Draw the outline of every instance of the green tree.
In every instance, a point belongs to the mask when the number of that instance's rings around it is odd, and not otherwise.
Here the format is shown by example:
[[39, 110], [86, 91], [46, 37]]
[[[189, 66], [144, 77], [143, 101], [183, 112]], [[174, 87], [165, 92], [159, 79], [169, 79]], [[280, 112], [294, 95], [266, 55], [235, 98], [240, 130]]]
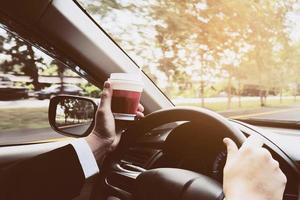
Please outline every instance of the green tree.
[[37, 55], [34, 50], [34, 47], [28, 43], [12, 34], [8, 32], [6, 32], [7, 37], [2, 36], [0, 40], [1, 41], [0, 50], [0, 54], [8, 58], [4, 60], [0, 63], [0, 71], [5, 73], [9, 72], [13, 72], [16, 74], [24, 74], [30, 77], [35, 90], [41, 90], [41, 85], [38, 80], [39, 74], [39, 70], [42, 70], [41, 65], [45, 65], [43, 57]]
[[64, 91], [64, 73], [66, 69], [65, 65], [59, 61], [58, 60], [54, 60], [50, 63], [53, 65], [56, 65], [57, 74], [59, 75], [60, 79], [60, 93], [63, 93]]
[[[259, 86], [261, 106], [266, 105], [266, 98], [269, 92], [278, 87], [281, 95], [292, 83], [298, 82], [295, 76], [292, 81], [286, 78], [297, 71], [299, 60], [289, 49], [293, 45], [290, 41], [288, 30], [287, 14], [293, 10], [294, 0], [281, 1], [277, 0], [237, 0], [233, 1], [229, 0], [167, 0], [161, 1], [157, 0], [151, 1], [89, 1], [79, 0], [84, 6], [95, 18], [100, 24], [141, 67], [156, 81], [162, 80], [162, 76], [157, 76], [156, 71], [162, 72], [167, 80], [168, 86], [163, 90], [170, 95], [179, 96], [183, 94], [189, 94], [185, 90], [193, 90], [196, 86], [197, 93], [202, 99], [202, 106], [205, 106], [204, 98], [206, 92], [214, 77], [218, 76], [220, 79], [227, 80], [228, 108], [231, 108], [231, 99], [234, 94], [235, 86], [239, 97], [239, 105], [241, 106], [240, 94], [244, 84], [252, 84]], [[127, 19], [124, 23], [116, 21], [120, 15]], [[114, 22], [112, 27], [111, 22]]]

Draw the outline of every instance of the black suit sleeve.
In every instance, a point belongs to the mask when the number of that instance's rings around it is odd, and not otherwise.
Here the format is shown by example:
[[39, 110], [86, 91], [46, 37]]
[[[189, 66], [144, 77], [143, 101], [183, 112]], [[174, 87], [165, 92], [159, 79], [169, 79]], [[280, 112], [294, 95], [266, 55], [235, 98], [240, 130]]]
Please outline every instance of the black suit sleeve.
[[69, 200], [79, 195], [81, 189], [84, 183], [85, 178], [77, 155], [72, 145], [68, 145], [38, 156], [33, 158], [16, 164], [1, 171], [0, 174], [0, 199], [3, 200]]

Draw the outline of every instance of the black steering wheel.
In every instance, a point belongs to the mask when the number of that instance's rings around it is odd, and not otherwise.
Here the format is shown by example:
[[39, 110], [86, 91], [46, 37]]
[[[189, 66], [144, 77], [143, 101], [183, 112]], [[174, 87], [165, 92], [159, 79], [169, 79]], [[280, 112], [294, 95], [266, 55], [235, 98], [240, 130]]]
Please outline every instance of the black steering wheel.
[[[172, 168], [159, 168], [141, 172], [135, 179], [134, 184], [135, 191], [132, 195], [133, 199], [138, 200], [197, 200], [214, 200], [222, 198], [222, 186], [216, 181], [211, 178], [201, 174], [187, 170]], [[222, 134], [221, 137], [228, 137], [232, 139], [240, 146], [246, 139], [245, 135], [238, 129], [233, 126], [227, 119], [212, 111], [203, 108], [181, 107], [177, 107], [175, 108], [160, 110], [152, 113], [137, 122], [123, 133], [119, 146], [106, 160], [103, 167], [106, 169], [104, 173], [109, 173], [117, 168], [115, 167], [122, 157], [127, 148], [138, 139], [142, 135], [155, 128], [168, 123], [180, 121], [186, 121], [198, 124], [200, 129], [202, 124], [209, 127], [217, 128], [219, 131], [215, 133]]]

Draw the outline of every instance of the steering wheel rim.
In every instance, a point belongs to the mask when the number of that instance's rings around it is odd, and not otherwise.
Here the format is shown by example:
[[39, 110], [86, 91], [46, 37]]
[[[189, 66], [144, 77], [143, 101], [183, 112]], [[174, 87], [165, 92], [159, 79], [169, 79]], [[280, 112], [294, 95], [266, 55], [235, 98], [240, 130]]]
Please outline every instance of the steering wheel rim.
[[[186, 121], [203, 124], [222, 130], [223, 137], [228, 137], [234, 140], [239, 147], [244, 142], [246, 138], [244, 134], [230, 123], [229, 120], [218, 114], [208, 109], [191, 107], [175, 107], [175, 108], [159, 110], [148, 115], [135, 123], [123, 133], [120, 143], [115, 151], [106, 159], [105, 163], [110, 165], [109, 169], [114, 169], [114, 165], [118, 163], [126, 149], [142, 135], [155, 128], [165, 124], [180, 121]], [[200, 175], [192, 178], [184, 183], [180, 183], [180, 187], [175, 188], [184, 188], [188, 185], [195, 185], [194, 182], [202, 182], [209, 183], [209, 187], [205, 189], [202, 188], [200, 196], [205, 196], [205, 199], [216, 199], [221, 195], [215, 192], [223, 189], [218, 184], [212, 180], [206, 181], [211, 178]], [[164, 170], [160, 170], [160, 175], [158, 176], [158, 181], [171, 182], [177, 184], [181, 181], [177, 178], [171, 177], [169, 176], [170, 170], [162, 169]], [[159, 174], [157, 169], [155, 170], [148, 170], [137, 177], [140, 186], [142, 182], [153, 182], [150, 177], [154, 177], [154, 174]], [[187, 188], [186, 191], [192, 190], [187, 194], [180, 194], [184, 196], [188, 196], [193, 193], [195, 193], [195, 188], [193, 189]], [[135, 199], [146, 200], [151, 200], [147, 197], [143, 197], [139, 196]], [[188, 174], [185, 169], [181, 171], [183, 176]], [[167, 199], [164, 195], [164, 199], [167, 200]], [[139, 187], [140, 190], [144, 188]], [[151, 190], [149, 194], [153, 193]]]
[[122, 136], [125, 140], [121, 139], [120, 144], [116, 150], [117, 154], [119, 149], [123, 149], [126, 144], [134, 142], [138, 137], [151, 130], [162, 125], [178, 121], [188, 121], [197, 123], [201, 123], [213, 127], [222, 129], [223, 133], [225, 137], [229, 137], [234, 140], [239, 147], [246, 139], [245, 135], [238, 129], [231, 124], [228, 119], [213, 111], [204, 108], [194, 107], [176, 107], [174, 108], [162, 109], [154, 112], [137, 121], [137, 122], [126, 130]]

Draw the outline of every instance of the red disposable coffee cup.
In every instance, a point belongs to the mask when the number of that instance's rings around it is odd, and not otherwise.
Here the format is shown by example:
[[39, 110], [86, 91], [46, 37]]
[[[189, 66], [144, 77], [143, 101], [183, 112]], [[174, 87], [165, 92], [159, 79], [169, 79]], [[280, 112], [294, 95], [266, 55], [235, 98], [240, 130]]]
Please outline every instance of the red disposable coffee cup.
[[109, 80], [111, 84], [113, 90], [112, 103], [111, 107], [115, 119], [122, 120], [134, 120], [135, 118], [138, 107], [143, 89], [143, 84], [141, 80], [141, 76], [137, 74], [127, 73], [113, 73], [112, 75], [111, 73]]

